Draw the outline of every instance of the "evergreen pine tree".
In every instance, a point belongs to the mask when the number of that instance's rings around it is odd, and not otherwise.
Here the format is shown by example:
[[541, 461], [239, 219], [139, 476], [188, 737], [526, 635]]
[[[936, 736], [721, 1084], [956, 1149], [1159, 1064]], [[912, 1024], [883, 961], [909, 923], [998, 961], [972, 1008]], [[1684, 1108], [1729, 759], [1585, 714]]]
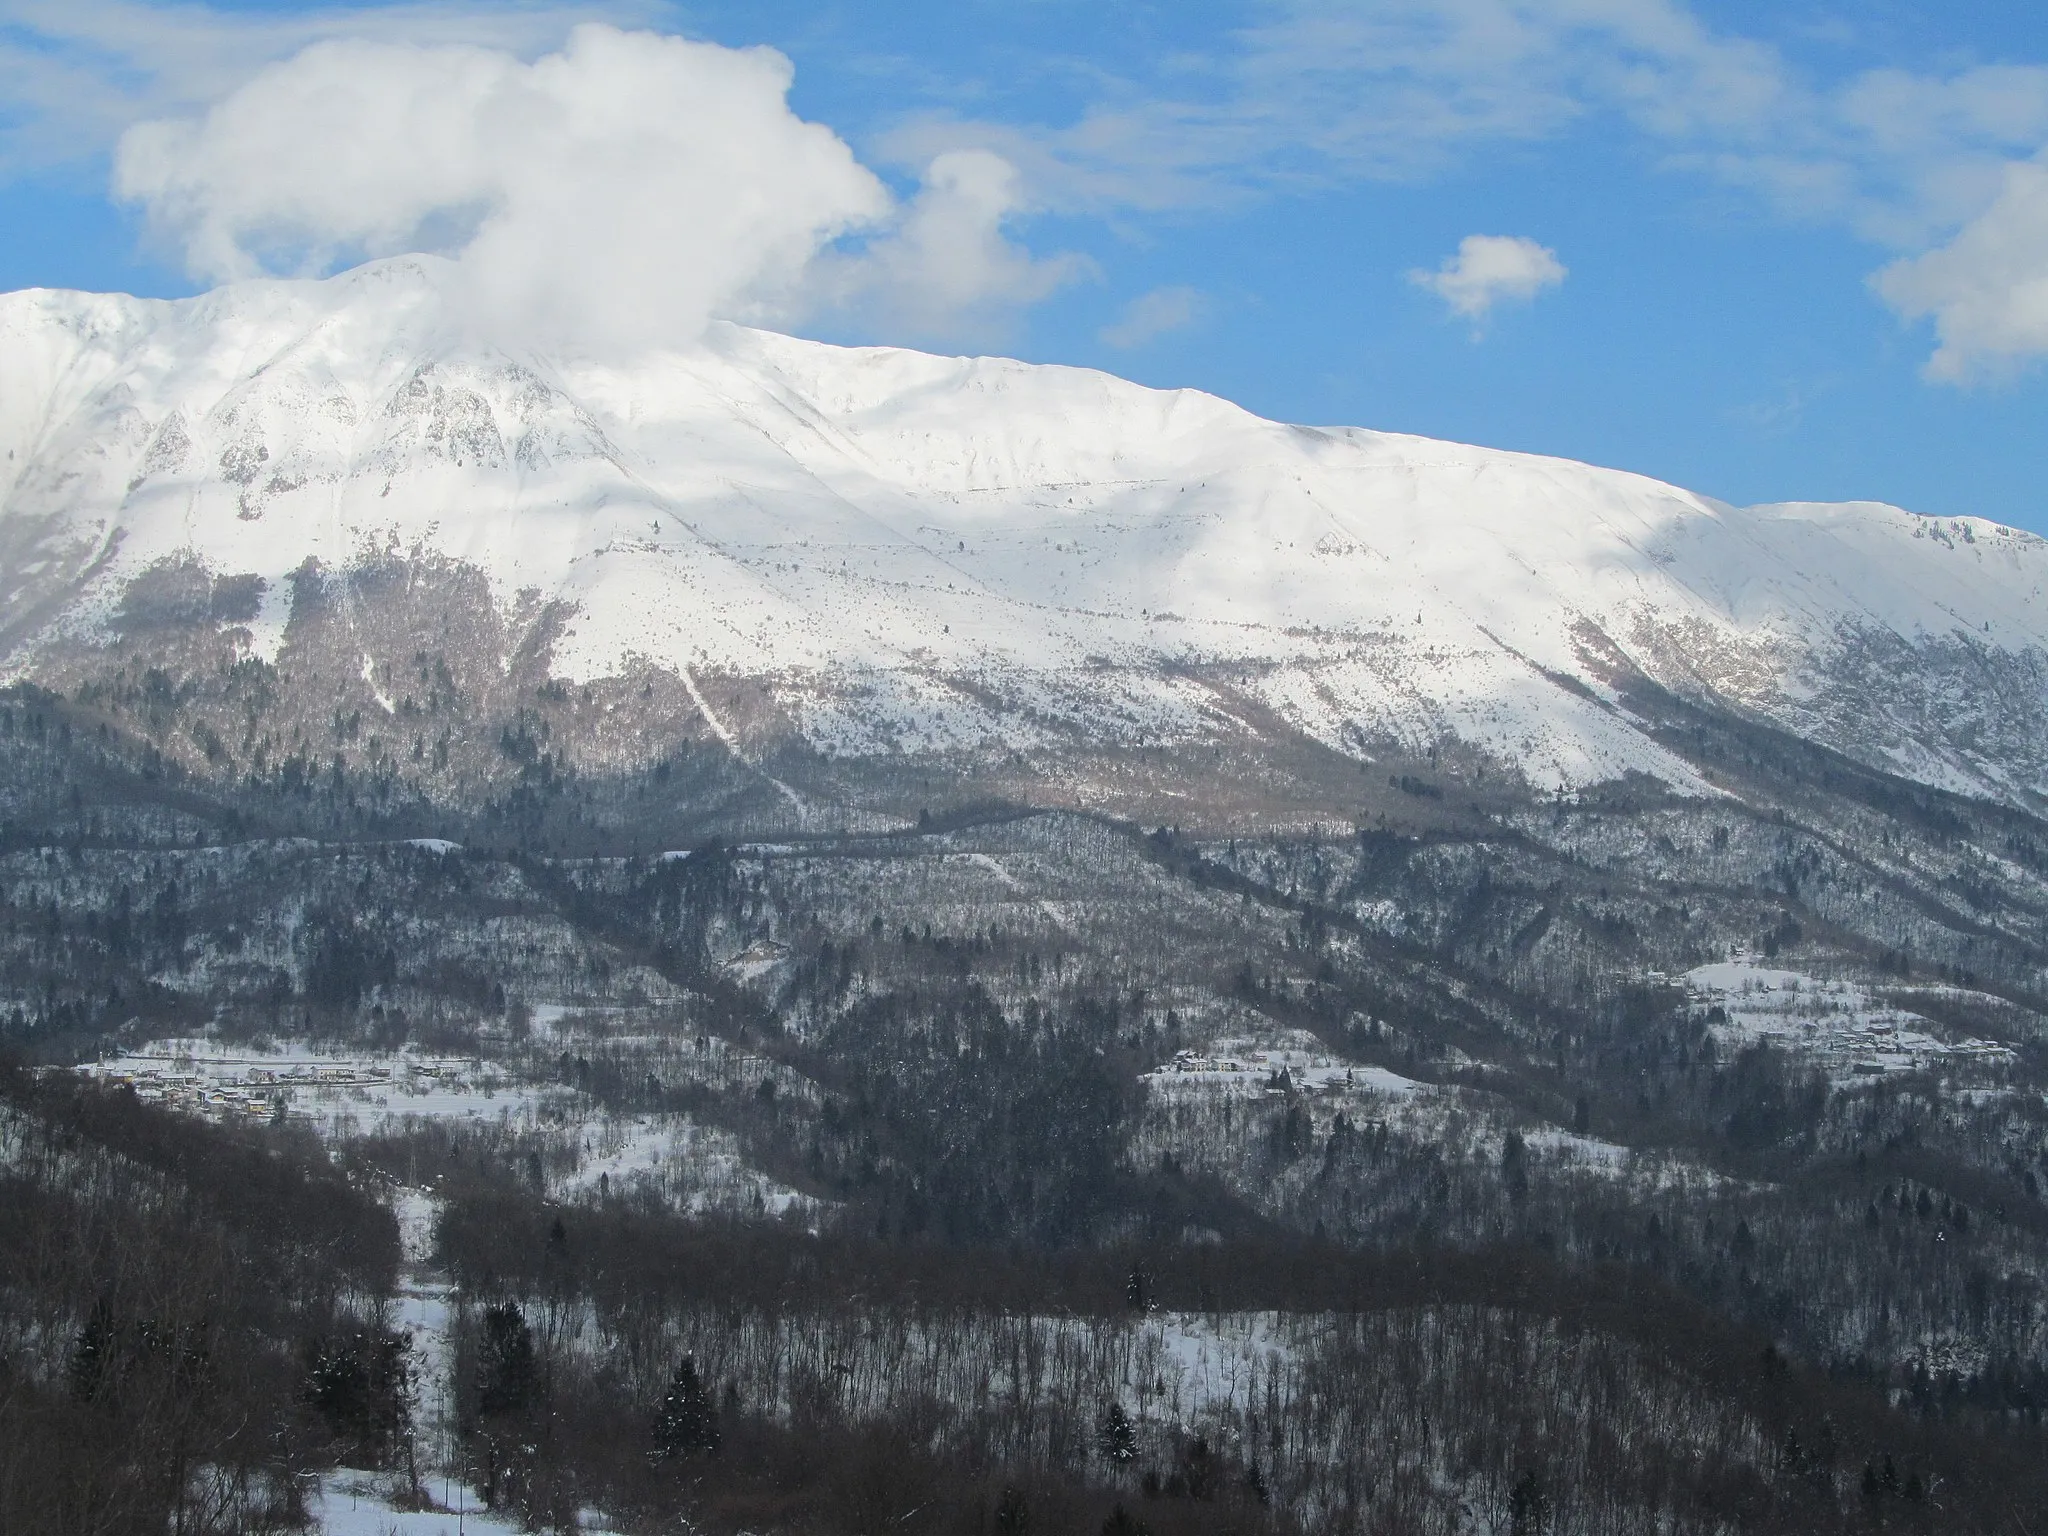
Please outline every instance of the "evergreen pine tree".
[[1137, 1442], [1135, 1428], [1128, 1414], [1119, 1403], [1113, 1402], [1104, 1409], [1098, 1428], [1098, 1446], [1103, 1457], [1117, 1466], [1127, 1465], [1137, 1456]]
[[1244, 1479], [1246, 1490], [1261, 1506], [1267, 1503], [1270, 1495], [1266, 1479], [1258, 1461], [1254, 1458], [1248, 1466]]
[[1010, 1486], [1003, 1489], [998, 1501], [995, 1513], [995, 1524], [1000, 1536], [1026, 1536], [1029, 1529], [1029, 1510], [1025, 1495], [1017, 1488]]
[[103, 1297], [98, 1299], [74, 1342], [70, 1364], [71, 1386], [75, 1397], [82, 1401], [90, 1401], [96, 1396], [107, 1377], [118, 1341], [116, 1327], [109, 1302]]
[[491, 1305], [483, 1314], [477, 1371], [477, 1408], [481, 1416], [489, 1418], [518, 1414], [530, 1406], [538, 1395], [538, 1372], [531, 1331], [517, 1305], [508, 1302]]
[[1548, 1498], [1534, 1470], [1525, 1470], [1510, 1491], [1509, 1502], [1510, 1526], [1513, 1536], [1539, 1536], [1545, 1525], [1549, 1504]]
[[692, 1453], [714, 1454], [719, 1447], [720, 1435], [716, 1412], [695, 1370], [693, 1360], [686, 1357], [680, 1364], [662, 1400], [656, 1416], [655, 1436], [658, 1455], [663, 1459], [674, 1459]]

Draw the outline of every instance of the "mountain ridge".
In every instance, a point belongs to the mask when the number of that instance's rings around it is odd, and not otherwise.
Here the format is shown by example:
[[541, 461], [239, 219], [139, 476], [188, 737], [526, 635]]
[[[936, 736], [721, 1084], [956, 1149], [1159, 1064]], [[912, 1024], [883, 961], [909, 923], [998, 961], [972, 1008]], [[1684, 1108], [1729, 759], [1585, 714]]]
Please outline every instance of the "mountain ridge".
[[[2047, 785], [2048, 542], [1980, 519], [1930, 519], [1874, 503], [1738, 508], [1631, 473], [1393, 434], [1271, 423], [1200, 391], [1153, 391], [1091, 370], [813, 343], [721, 323], [695, 349], [622, 364], [518, 353], [466, 334], [435, 260], [402, 257], [325, 280], [243, 284], [175, 302], [31, 291], [0, 297], [0, 431], [8, 474], [0, 514], [0, 670], [74, 694], [132, 651], [137, 605], [187, 565], [242, 586], [242, 606], [207, 617], [233, 661], [278, 663], [310, 570], [340, 584], [345, 612], [367, 612], [356, 579], [468, 582], [473, 625], [539, 651], [537, 689], [673, 679], [708, 736], [750, 762], [788, 742], [827, 761], [1006, 761], [1207, 747], [1257, 753], [1283, 735], [1361, 765], [1446, 759], [1553, 794], [1643, 773], [1686, 795], [1719, 793], [1633, 721], [1613, 683], [1617, 668], [1935, 786], [2037, 808]], [[349, 689], [396, 730], [415, 660], [360, 623], [358, 667], [329, 656], [320, 690]], [[627, 756], [593, 720], [584, 756]]]

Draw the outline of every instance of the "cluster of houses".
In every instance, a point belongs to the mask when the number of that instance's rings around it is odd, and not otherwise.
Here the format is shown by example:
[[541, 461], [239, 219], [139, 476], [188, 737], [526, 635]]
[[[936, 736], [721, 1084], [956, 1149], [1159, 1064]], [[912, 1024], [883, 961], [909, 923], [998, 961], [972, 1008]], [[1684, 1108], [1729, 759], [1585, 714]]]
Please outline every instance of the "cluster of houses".
[[1808, 1057], [1836, 1075], [1866, 1077], [1944, 1067], [2009, 1065], [2015, 1058], [2011, 1048], [1994, 1041], [1963, 1036], [1946, 1040], [1929, 1033], [1929, 1021], [1845, 981], [1826, 981], [1759, 966], [1740, 953], [1731, 962], [1697, 969], [1688, 976], [1690, 999], [1722, 1042], [1738, 1046], [1761, 1040]]
[[1147, 1076], [1155, 1079], [1190, 1076], [1242, 1085], [1245, 1089], [1260, 1088], [1269, 1094], [1282, 1095], [1293, 1092], [1324, 1093], [1353, 1083], [1354, 1072], [1343, 1064], [1312, 1057], [1306, 1052], [1251, 1050], [1228, 1054], [1209, 1054], [1182, 1048], [1170, 1062]]
[[1988, 1066], [2009, 1065], [2015, 1058], [2011, 1049], [1996, 1042], [1971, 1037], [1949, 1042], [1888, 1020], [1870, 1020], [1848, 1028], [1828, 1029], [1810, 1025], [1804, 1030], [1759, 1031], [1778, 1034], [1783, 1044], [1793, 1044], [1828, 1067], [1857, 1076], [1878, 1076], [1893, 1072], [1915, 1071], [1936, 1066], [1952, 1067], [1971, 1064]]
[[277, 1118], [287, 1114], [297, 1094], [428, 1084], [457, 1075], [460, 1063], [403, 1059], [391, 1062], [301, 1059], [267, 1062], [245, 1058], [150, 1053], [107, 1059], [82, 1070], [104, 1082], [128, 1086], [141, 1098], [186, 1111], [210, 1114], [220, 1118]]

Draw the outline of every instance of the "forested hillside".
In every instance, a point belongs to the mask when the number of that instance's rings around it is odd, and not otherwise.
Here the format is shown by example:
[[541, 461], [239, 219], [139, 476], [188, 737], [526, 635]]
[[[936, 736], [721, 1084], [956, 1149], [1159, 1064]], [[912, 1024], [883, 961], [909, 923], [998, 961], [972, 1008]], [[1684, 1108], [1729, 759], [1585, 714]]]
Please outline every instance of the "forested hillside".
[[1514, 798], [1449, 757], [1381, 777], [1354, 827], [1228, 835], [916, 786], [927, 814], [901, 831], [760, 834], [679, 763], [661, 793], [696, 825], [672, 845], [575, 811], [640, 789], [559, 769], [469, 813], [389, 800], [350, 767], [222, 794], [101, 705], [16, 687], [1, 704], [0, 1015], [8, 1051], [1, 1413], [24, 1454], [7, 1458], [7, 1529], [250, 1531], [330, 1518], [345, 1485], [393, 1510], [470, 1501], [512, 1525], [818, 1531], [2023, 1531], [2044, 1504], [2048, 1244], [2048, 827], [2020, 810], [1914, 784], [1636, 679], [1629, 707], [1721, 796], [1627, 778], [1569, 797]]

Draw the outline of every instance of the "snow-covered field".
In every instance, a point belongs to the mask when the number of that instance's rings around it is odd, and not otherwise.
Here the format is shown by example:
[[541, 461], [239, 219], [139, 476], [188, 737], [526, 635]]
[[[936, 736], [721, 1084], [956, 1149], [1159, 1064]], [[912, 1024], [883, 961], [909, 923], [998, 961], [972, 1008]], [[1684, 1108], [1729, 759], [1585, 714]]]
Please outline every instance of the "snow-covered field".
[[324, 1476], [309, 1504], [319, 1536], [522, 1536], [520, 1524], [489, 1513], [472, 1490], [451, 1484], [436, 1488], [431, 1496], [446, 1507], [420, 1511], [404, 1509], [385, 1479], [355, 1472], [344, 1471]]
[[552, 1187], [555, 1197], [571, 1201], [647, 1192], [672, 1209], [694, 1215], [716, 1212], [736, 1212], [779, 1217], [791, 1211], [811, 1209], [817, 1202], [765, 1176], [746, 1162], [736, 1137], [724, 1130], [669, 1116], [597, 1117], [584, 1128], [588, 1149], [576, 1173]]

